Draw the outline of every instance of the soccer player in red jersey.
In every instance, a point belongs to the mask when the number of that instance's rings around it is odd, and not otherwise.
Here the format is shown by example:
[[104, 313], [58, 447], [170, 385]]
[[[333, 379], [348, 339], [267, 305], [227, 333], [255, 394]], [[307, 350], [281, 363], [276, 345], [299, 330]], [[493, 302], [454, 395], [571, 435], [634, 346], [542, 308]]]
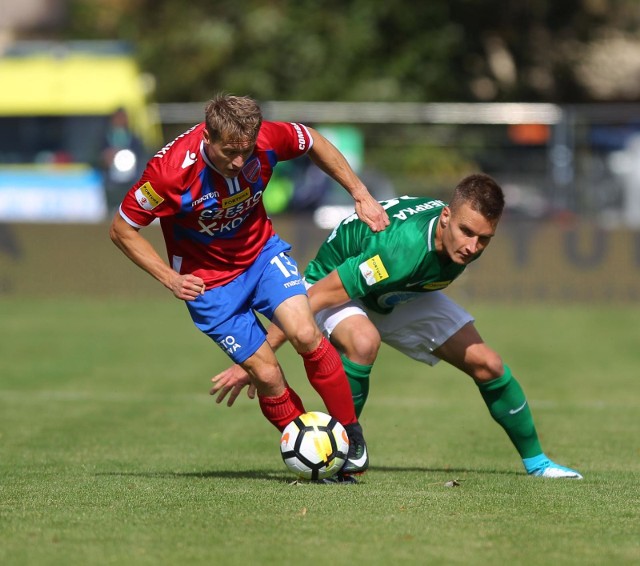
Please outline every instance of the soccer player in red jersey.
[[[215, 341], [231, 359], [246, 370], [256, 388], [262, 413], [279, 431], [305, 410], [301, 400], [287, 383], [256, 312], [277, 324], [303, 359], [309, 381], [322, 398], [329, 413], [345, 426], [351, 441], [349, 457], [343, 469], [345, 474], [362, 472], [368, 467], [368, 453], [351, 399], [351, 391], [338, 354], [316, 325], [296, 262], [287, 254], [291, 246], [277, 236], [261, 199], [277, 163], [306, 155], [352, 195], [358, 216], [374, 232], [384, 230], [390, 221], [385, 211], [371, 195], [340, 152], [317, 131], [302, 124], [264, 121], [258, 104], [251, 98], [220, 94], [206, 105], [204, 122], [193, 127], [165, 146], [151, 159], [138, 182], [129, 190], [111, 224], [110, 237], [126, 256], [168, 288], [176, 298], [184, 300], [196, 326]], [[159, 218], [169, 258], [168, 265], [139, 231]]]

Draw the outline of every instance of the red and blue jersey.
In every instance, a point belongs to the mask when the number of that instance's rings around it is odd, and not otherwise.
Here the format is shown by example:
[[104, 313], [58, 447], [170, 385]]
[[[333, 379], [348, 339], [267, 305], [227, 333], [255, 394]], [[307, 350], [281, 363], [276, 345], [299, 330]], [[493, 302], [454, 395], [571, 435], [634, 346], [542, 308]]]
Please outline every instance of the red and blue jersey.
[[129, 190], [120, 207], [120, 214], [130, 225], [139, 228], [149, 225], [155, 219], [159, 217], [171, 266], [181, 274], [191, 273], [203, 279], [207, 289], [225, 284], [244, 272], [255, 260], [266, 243], [275, 233], [261, 200], [276, 163], [305, 155], [314, 141], [303, 124], [265, 121], [261, 127], [254, 150], [237, 177], [227, 178], [217, 171], [205, 154], [203, 143], [204, 122], [188, 130], [160, 150], [149, 162], [139, 181]]

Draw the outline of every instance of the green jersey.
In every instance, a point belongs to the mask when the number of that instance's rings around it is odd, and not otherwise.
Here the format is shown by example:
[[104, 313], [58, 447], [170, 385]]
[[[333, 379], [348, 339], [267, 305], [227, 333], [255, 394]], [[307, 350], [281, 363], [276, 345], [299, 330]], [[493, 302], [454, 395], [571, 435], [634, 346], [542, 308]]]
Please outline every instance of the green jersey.
[[331, 233], [305, 271], [305, 279], [313, 284], [336, 269], [348, 295], [353, 299], [358, 299], [368, 308], [380, 313], [390, 313], [395, 305], [409, 301], [418, 294], [445, 288], [464, 271], [465, 267], [437, 254], [435, 247], [436, 226], [445, 203], [439, 200], [404, 196], [381, 202], [389, 215], [390, 225], [382, 232], [374, 233], [355, 213], [343, 220]]

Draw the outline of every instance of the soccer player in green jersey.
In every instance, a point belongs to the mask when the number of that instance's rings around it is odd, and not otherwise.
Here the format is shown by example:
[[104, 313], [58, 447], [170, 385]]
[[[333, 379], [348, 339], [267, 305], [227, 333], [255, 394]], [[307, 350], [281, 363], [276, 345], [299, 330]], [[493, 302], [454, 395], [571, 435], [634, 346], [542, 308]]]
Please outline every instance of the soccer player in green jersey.
[[[475, 174], [464, 178], [458, 185], [449, 204], [430, 198], [402, 197], [383, 202], [391, 222], [384, 232], [372, 233], [354, 214], [341, 222], [327, 238], [305, 272], [310, 302], [319, 326], [342, 354], [342, 362], [350, 382], [357, 416], [361, 413], [368, 396], [370, 374], [382, 341], [414, 359], [432, 366], [442, 359], [469, 375], [475, 382], [493, 418], [506, 432], [519, 454], [528, 474], [541, 477], [583, 479], [578, 472], [551, 461], [542, 450], [527, 400], [520, 385], [500, 356], [483, 341], [475, 326], [473, 317], [441, 291], [463, 272], [468, 264], [478, 259], [493, 237], [504, 208], [503, 191], [493, 178], [483, 174]], [[229, 406], [249, 380], [240, 367], [232, 367], [213, 378], [212, 396], [218, 392], [218, 403], [229, 393]], [[269, 330], [269, 342], [274, 348], [284, 342], [283, 334], [273, 325]]]

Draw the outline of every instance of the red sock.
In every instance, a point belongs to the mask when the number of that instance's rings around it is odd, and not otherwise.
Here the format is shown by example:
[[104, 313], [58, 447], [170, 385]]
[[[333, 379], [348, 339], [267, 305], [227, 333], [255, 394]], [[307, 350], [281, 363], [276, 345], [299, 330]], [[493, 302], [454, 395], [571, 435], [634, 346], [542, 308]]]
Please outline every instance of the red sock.
[[298, 395], [288, 386], [280, 397], [268, 397], [258, 395], [260, 407], [264, 416], [281, 432], [287, 425], [297, 417], [305, 412], [303, 404]]
[[324, 336], [315, 351], [301, 354], [309, 381], [321, 397], [330, 415], [337, 419], [341, 424], [346, 425], [357, 422], [350, 386], [343, 368], [340, 357], [337, 351]]

